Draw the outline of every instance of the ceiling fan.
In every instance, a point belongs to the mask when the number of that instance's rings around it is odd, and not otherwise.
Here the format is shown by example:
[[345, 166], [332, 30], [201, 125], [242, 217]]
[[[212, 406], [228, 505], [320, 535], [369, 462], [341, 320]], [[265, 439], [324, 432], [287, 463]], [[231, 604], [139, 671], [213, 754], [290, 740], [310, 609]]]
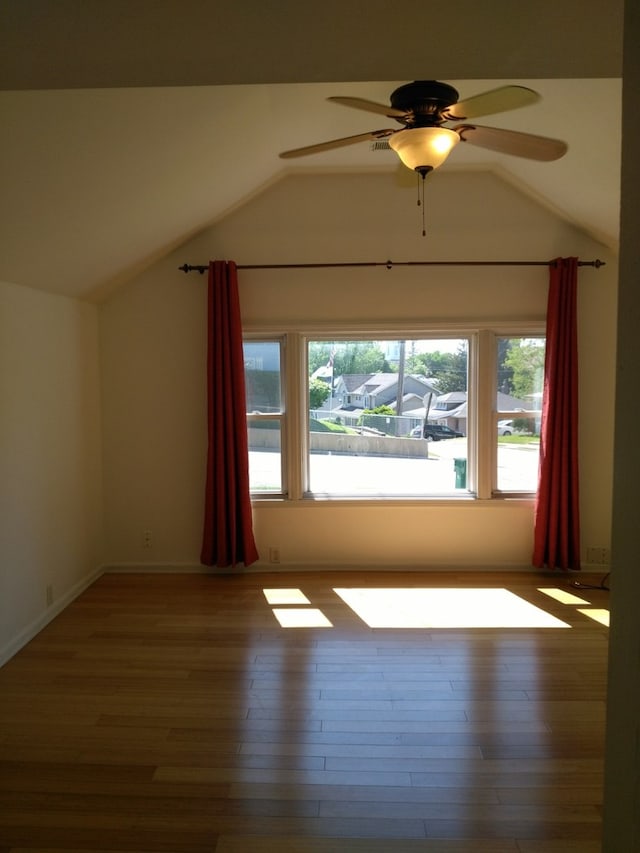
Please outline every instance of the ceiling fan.
[[[566, 153], [568, 145], [560, 140], [514, 131], [477, 125], [469, 120], [478, 117], [507, 111], [536, 103], [542, 97], [532, 89], [515, 85], [506, 85], [460, 101], [458, 92], [450, 85], [437, 81], [415, 81], [401, 86], [391, 93], [390, 106], [358, 97], [334, 96], [327, 100], [346, 106], [387, 116], [402, 125], [402, 129], [387, 128], [332, 140], [282, 152], [279, 156], [286, 159], [309, 155], [369, 140], [386, 140], [405, 166], [418, 172], [423, 178], [443, 163], [456, 144], [461, 141], [494, 151], [540, 161], [554, 161]], [[449, 122], [463, 122], [449, 127]]]

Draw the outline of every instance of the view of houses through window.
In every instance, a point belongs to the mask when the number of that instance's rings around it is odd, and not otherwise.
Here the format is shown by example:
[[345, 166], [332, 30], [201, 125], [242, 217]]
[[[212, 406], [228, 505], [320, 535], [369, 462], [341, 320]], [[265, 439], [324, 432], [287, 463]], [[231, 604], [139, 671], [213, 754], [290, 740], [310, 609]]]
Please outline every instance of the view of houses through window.
[[544, 373], [545, 337], [498, 337], [496, 341], [496, 403], [494, 415], [497, 435], [497, 447], [494, 488], [497, 493], [514, 491], [535, 492], [537, 488], [539, 457], [539, 440]]
[[459, 489], [466, 490], [468, 339], [392, 340], [308, 341], [308, 355], [310, 411], [308, 429], [309, 492], [314, 494], [411, 496], [446, 494]]
[[[349, 339], [321, 340], [299, 335], [295, 349], [306, 361], [306, 371], [289, 364], [289, 386], [285, 374], [285, 340], [245, 340], [245, 365], [251, 489], [254, 495], [345, 497], [425, 497], [476, 496], [484, 474], [484, 496], [535, 493], [537, 486], [544, 347], [544, 337], [491, 336], [491, 348], [481, 348], [472, 333], [463, 338], [425, 337], [402, 340]], [[477, 386], [468, 377], [489, 376], [494, 402], [490, 411], [484, 411]], [[303, 401], [298, 412], [285, 405], [286, 389], [293, 390], [291, 397]], [[484, 434], [495, 436], [494, 443], [478, 441], [480, 422], [485, 424]], [[300, 482], [289, 482], [294, 471]]]

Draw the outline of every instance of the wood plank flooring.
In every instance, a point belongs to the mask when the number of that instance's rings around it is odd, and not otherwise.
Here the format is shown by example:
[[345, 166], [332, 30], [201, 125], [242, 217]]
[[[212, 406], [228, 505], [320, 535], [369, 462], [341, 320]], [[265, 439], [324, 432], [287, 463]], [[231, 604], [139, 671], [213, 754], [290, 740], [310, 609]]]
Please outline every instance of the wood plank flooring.
[[[538, 592], [540, 586], [570, 590], [566, 577], [533, 574], [301, 572], [234, 576], [105, 574], [0, 670], [0, 853], [77, 851], [177, 853], [418, 853], [597, 853], [600, 849], [607, 629], [576, 609]], [[504, 588], [569, 624], [570, 628], [370, 628], [335, 594], [333, 587], [453, 587]], [[323, 611], [333, 628], [281, 628], [262, 589], [300, 588], [312, 607]], [[608, 594], [600, 589], [576, 592], [598, 608], [608, 608]]]

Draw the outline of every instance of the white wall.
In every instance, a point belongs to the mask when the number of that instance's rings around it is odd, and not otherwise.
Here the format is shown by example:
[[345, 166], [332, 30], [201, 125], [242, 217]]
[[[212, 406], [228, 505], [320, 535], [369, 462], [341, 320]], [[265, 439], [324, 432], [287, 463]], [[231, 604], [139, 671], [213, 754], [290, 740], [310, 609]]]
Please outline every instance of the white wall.
[[[101, 507], [101, 463], [97, 315], [96, 306], [10, 284], [0, 283], [0, 538], [2, 545], [0, 569], [0, 663], [7, 659], [61, 609], [99, 570], [102, 562]], [[53, 599], [48, 605], [47, 586]]]
[[[200, 543], [205, 450], [205, 277], [176, 270], [182, 262], [205, 263], [212, 257], [233, 259], [240, 263], [448, 259], [548, 259], [560, 254], [605, 259], [608, 265], [597, 271], [584, 267], [580, 277], [583, 544], [610, 547], [616, 264], [606, 250], [493, 174], [442, 172], [427, 181], [428, 238], [423, 238], [414, 190], [399, 188], [393, 174], [290, 175], [138, 278], [101, 307], [107, 565], [197, 566]], [[256, 505], [254, 513], [258, 549], [266, 556], [269, 546], [279, 547], [282, 567], [327, 566], [482, 566], [521, 567], [531, 564], [532, 502], [376, 505], [354, 503]], [[384, 268], [240, 272], [243, 320], [253, 329], [297, 329], [303, 324], [408, 322], [415, 323], [544, 318], [548, 276], [547, 267]], [[142, 548], [142, 530], [153, 529], [153, 548]]]

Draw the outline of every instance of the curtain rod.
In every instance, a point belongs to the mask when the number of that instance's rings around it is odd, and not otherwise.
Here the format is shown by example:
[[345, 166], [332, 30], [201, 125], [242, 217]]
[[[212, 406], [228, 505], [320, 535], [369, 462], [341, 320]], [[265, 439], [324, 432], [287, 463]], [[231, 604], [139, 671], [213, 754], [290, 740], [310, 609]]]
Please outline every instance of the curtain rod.
[[[237, 269], [297, 269], [320, 268], [353, 267], [372, 267], [383, 266], [390, 270], [396, 266], [553, 266], [556, 261], [425, 261], [409, 261], [395, 262], [391, 260], [383, 262], [353, 262], [319, 263], [259, 264], [237, 265]], [[177, 269], [187, 273], [196, 271], [202, 274], [208, 270], [209, 265], [192, 265], [186, 263]], [[590, 266], [598, 269], [607, 263], [599, 259], [589, 261], [578, 261], [578, 266]]]

